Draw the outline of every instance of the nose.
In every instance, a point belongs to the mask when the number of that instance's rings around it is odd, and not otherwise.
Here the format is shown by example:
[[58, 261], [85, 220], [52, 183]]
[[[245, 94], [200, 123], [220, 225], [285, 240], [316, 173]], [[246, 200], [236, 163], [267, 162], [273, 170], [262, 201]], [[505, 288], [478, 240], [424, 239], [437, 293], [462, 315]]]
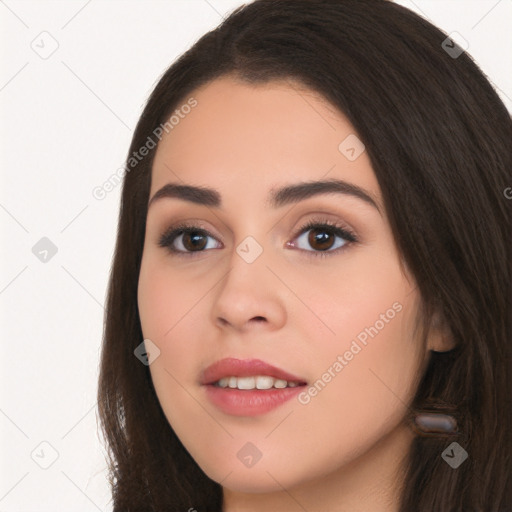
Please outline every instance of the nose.
[[229, 270], [215, 289], [216, 293], [212, 309], [212, 318], [215, 326], [221, 329], [233, 330], [243, 332], [256, 329], [261, 330], [272, 331], [280, 329], [286, 321], [286, 314], [285, 301], [289, 293], [282, 281], [276, 276], [276, 271], [269, 266], [263, 252], [255, 261], [249, 263], [234, 251]]

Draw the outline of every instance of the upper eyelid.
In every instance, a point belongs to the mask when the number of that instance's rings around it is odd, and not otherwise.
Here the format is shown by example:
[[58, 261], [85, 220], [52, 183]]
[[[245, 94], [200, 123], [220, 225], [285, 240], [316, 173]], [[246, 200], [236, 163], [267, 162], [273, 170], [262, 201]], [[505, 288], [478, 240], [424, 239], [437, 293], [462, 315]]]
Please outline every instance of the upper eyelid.
[[[307, 229], [309, 224], [327, 225], [332, 228], [339, 227], [356, 235], [356, 231], [347, 221], [331, 219], [325, 216], [329, 214], [317, 213], [315, 218], [315, 213], [310, 219], [302, 221], [298, 227], [293, 230], [293, 236], [300, 234], [303, 230]], [[178, 221], [159, 231], [164, 234], [183, 229], [196, 229], [202, 231], [215, 238], [219, 239], [219, 237], [213, 233], [211, 229], [205, 226], [203, 222], [198, 220]]]
[[[302, 220], [299, 227], [295, 228], [294, 232], [297, 234], [305, 226], [309, 223], [314, 222], [321, 224], [334, 224], [339, 225], [343, 228], [354, 233], [354, 234], [358, 231], [352, 225], [344, 219], [342, 214], [319, 210], [300, 215], [301, 218], [306, 217], [306, 220]], [[212, 236], [217, 237], [210, 228], [206, 226], [207, 223], [201, 220], [192, 218], [193, 219], [180, 220], [173, 222], [167, 222], [171, 225], [163, 230], [164, 232], [171, 231], [173, 226], [177, 228], [181, 225], [192, 228], [198, 228], [209, 233]], [[234, 234], [233, 230], [226, 225], [224, 221], [221, 220], [221, 224], [226, 228], [230, 235]]]

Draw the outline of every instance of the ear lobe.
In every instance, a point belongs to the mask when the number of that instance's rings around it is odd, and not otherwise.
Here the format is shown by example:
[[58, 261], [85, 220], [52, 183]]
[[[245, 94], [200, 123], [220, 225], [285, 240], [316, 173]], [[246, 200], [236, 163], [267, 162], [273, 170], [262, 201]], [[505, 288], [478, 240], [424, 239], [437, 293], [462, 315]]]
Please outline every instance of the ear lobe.
[[443, 315], [438, 312], [436, 312], [433, 317], [430, 327], [428, 338], [428, 349], [437, 352], [445, 352], [453, 349], [456, 345], [451, 331]]

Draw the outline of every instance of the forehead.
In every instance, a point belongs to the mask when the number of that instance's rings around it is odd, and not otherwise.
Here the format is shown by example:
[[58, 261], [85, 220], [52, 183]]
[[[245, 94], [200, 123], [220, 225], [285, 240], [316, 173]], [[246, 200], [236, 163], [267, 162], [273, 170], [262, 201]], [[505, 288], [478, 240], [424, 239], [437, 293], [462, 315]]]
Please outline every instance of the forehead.
[[153, 164], [150, 196], [168, 182], [182, 181], [189, 184], [215, 187], [228, 197], [230, 189], [237, 197], [245, 195], [266, 197], [270, 189], [280, 185], [305, 181], [335, 178], [343, 179], [365, 188], [379, 198], [379, 188], [368, 157], [364, 151], [354, 160], [349, 160], [344, 152], [347, 140], [352, 143], [357, 135], [353, 127], [344, 115], [317, 93], [291, 81], [275, 81], [255, 85], [242, 82], [230, 77], [221, 77], [190, 93], [183, 101], [184, 106], [191, 98], [197, 102], [194, 107], [181, 110], [182, 104], [175, 106], [180, 114], [174, 118], [173, 127], [166, 132], [159, 143]]

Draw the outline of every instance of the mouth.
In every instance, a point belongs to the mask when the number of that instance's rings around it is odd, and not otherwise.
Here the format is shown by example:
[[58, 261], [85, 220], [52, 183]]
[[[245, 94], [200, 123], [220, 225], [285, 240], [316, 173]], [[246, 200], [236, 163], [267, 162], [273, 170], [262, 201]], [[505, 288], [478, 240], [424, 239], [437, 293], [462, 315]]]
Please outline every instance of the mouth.
[[283, 404], [299, 393], [303, 387], [307, 385], [307, 381], [303, 378], [292, 374], [258, 359], [243, 360], [232, 358], [228, 358], [218, 361], [204, 370], [200, 379], [201, 385], [205, 388], [208, 399], [224, 413], [235, 416], [253, 416], [266, 413]]
[[289, 388], [306, 385], [306, 382], [296, 381], [289, 381], [272, 377], [267, 375], [258, 375], [256, 376], [249, 376], [241, 377], [231, 376], [222, 378], [212, 384], [217, 387], [244, 390], [255, 390], [280, 389]]

